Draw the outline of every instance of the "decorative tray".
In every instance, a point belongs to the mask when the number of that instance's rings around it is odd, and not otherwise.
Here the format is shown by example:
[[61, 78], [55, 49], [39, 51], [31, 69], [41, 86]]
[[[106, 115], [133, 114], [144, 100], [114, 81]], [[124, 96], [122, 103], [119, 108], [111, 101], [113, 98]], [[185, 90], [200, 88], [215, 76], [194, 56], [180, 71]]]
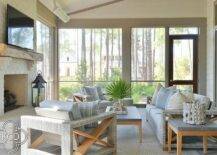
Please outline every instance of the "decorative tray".
[[127, 109], [128, 108], [124, 108], [124, 110], [120, 111], [119, 110], [115, 110], [114, 107], [110, 107], [109, 111], [113, 111], [114, 112], [118, 115], [127, 115], [128, 114]]

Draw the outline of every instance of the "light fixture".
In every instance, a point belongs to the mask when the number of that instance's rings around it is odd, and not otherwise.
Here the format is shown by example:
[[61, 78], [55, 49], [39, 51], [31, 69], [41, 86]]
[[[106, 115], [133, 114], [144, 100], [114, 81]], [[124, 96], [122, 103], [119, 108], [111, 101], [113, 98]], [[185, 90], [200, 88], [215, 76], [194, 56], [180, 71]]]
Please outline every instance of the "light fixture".
[[67, 14], [62, 8], [60, 4], [55, 0], [40, 0], [41, 3], [45, 6], [52, 12], [61, 20], [66, 23], [67, 22], [70, 20], [70, 16], [68, 15]]

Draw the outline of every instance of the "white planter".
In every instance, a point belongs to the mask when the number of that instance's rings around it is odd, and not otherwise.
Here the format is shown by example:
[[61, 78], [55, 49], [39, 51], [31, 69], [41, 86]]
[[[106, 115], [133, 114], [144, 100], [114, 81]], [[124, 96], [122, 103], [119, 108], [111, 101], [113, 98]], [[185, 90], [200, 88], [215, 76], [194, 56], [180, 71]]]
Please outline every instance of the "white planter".
[[183, 105], [183, 122], [190, 124], [195, 125], [205, 124], [206, 118], [206, 113], [205, 115], [206, 107], [205, 105], [198, 102], [198, 101], [194, 101], [190, 103], [185, 102]]

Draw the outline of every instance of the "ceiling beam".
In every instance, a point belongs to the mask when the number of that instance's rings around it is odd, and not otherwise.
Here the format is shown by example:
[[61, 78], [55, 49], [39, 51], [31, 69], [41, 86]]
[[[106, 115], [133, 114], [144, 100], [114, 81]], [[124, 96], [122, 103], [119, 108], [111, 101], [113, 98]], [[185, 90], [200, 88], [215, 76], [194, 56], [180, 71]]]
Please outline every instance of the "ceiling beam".
[[68, 15], [72, 15], [84, 12], [88, 11], [102, 7], [117, 3], [125, 0], [114, 0], [104, 3], [89, 7], [82, 9], [72, 12], [68, 13]]

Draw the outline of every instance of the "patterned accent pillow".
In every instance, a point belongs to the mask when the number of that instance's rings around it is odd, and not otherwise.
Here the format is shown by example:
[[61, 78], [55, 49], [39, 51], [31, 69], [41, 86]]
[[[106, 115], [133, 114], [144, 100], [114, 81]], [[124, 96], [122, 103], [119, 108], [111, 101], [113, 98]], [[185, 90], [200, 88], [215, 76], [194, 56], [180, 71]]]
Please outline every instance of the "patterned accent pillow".
[[156, 107], [161, 109], [165, 109], [166, 106], [169, 98], [174, 94], [177, 92], [176, 87], [169, 87], [167, 88], [163, 87], [159, 89], [158, 95], [156, 101]]
[[99, 100], [99, 97], [98, 92], [96, 87], [86, 86], [82, 88], [84, 89], [82, 90], [84, 94], [88, 96], [88, 101], [94, 101]]
[[[78, 103], [78, 106], [80, 110], [82, 118], [92, 117], [93, 116], [97, 115], [99, 110], [99, 106], [98, 101], [95, 101], [91, 102], [84, 102]], [[94, 122], [96, 123], [92, 123], [85, 126], [87, 128], [97, 127], [98, 123], [99, 122]]]
[[101, 87], [100, 86], [96, 86], [97, 91], [99, 99], [102, 100], [106, 100], [106, 99], [103, 92]]

